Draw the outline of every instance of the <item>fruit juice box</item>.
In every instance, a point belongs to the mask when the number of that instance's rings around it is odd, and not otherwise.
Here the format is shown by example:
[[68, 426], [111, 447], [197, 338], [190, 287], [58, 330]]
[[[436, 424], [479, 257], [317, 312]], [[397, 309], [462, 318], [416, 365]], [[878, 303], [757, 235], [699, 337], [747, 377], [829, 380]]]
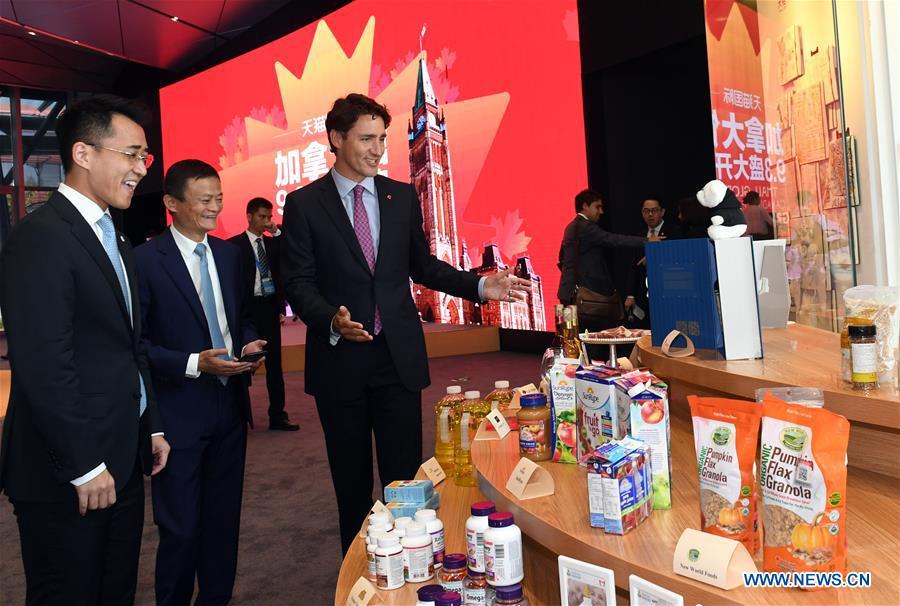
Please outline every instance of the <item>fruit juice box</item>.
[[433, 484], [431, 480], [423, 479], [425, 480], [400, 480], [394, 481], [384, 487], [384, 498], [385, 502], [413, 503], [424, 503], [431, 497], [434, 492]]
[[416, 512], [422, 509], [438, 509], [440, 505], [440, 493], [434, 492], [426, 502], [387, 502], [386, 506], [394, 518], [403, 517], [414, 517]]
[[605, 365], [591, 365], [576, 372], [576, 388], [578, 447], [578, 460], [582, 459], [600, 445], [613, 439], [620, 439], [629, 432], [627, 414], [630, 410], [627, 405], [621, 410], [617, 407], [615, 379], [621, 376], [621, 371]]
[[670, 509], [672, 505], [671, 498], [671, 480], [670, 421], [667, 394], [667, 385], [650, 374], [646, 382], [635, 381], [629, 374], [617, 380], [617, 399], [624, 405], [630, 406], [630, 434], [650, 446], [652, 455], [650, 462], [652, 473], [652, 497], [651, 501], [653, 509]]
[[550, 390], [551, 414], [553, 421], [552, 446], [553, 450], [553, 461], [567, 463], [577, 463], [577, 405], [575, 379], [576, 373], [580, 366], [580, 360], [573, 358], [559, 358], [549, 372], [550, 384]]
[[[591, 512], [591, 525], [597, 527], [602, 518], [602, 526], [607, 533], [616, 534], [624, 534], [638, 526], [649, 514], [649, 492], [651, 488], [648, 471], [649, 452], [645, 444], [628, 436], [624, 440], [606, 442], [588, 456], [589, 503], [592, 507]], [[602, 513], [596, 511], [597, 475], [602, 489]]]

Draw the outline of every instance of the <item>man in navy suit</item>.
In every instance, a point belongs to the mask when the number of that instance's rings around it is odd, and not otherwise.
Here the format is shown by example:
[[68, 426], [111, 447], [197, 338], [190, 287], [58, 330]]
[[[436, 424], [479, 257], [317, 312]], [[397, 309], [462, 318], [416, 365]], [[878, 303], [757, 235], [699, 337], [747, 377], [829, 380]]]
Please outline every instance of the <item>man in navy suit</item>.
[[70, 106], [55, 127], [66, 178], [44, 206], [18, 223], [5, 243], [0, 260], [0, 298], [8, 339], [12, 382], [0, 453], [0, 488], [12, 502], [19, 529], [28, 605], [129, 605], [134, 601], [144, 515], [144, 483], [141, 473], [159, 473], [165, 466], [169, 450], [151, 386], [146, 355], [140, 344], [141, 321], [132, 249], [114, 226], [109, 209], [128, 209], [135, 189], [152, 162], [141, 123], [143, 112], [125, 99], [101, 94]]
[[261, 350], [266, 341], [258, 340], [252, 325], [239, 248], [207, 234], [217, 228], [217, 218], [222, 209], [221, 183], [215, 168], [199, 160], [183, 160], [172, 165], [166, 173], [164, 203], [172, 218], [172, 226], [160, 236], [135, 250], [145, 342], [160, 413], [172, 450], [169, 467], [154, 479], [152, 487], [154, 513], [160, 536], [156, 567], [156, 596], [158, 605], [186, 606], [190, 604], [196, 576], [199, 592], [196, 604], [227, 604], [231, 597], [236, 571], [247, 423], [251, 423], [248, 378], [261, 362], [241, 362], [238, 357]]

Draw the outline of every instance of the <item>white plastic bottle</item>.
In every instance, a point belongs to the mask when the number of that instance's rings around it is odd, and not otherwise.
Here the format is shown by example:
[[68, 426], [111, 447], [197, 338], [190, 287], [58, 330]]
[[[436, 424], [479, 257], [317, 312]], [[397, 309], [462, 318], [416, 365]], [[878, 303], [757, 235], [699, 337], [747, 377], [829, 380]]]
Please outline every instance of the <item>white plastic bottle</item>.
[[390, 513], [386, 511], [372, 513], [368, 517], [368, 521], [369, 525], [374, 525], [383, 524], [387, 526], [389, 530], [393, 528], [393, 517]]
[[445, 549], [444, 526], [441, 520], [437, 518], [436, 511], [432, 509], [422, 509], [415, 513], [415, 520], [426, 525], [427, 532], [431, 535], [433, 543], [434, 567], [436, 570], [442, 566]]
[[413, 518], [407, 516], [403, 516], [394, 519], [394, 532], [397, 533], [398, 538], [402, 539], [405, 535], [405, 530], [408, 525], [413, 522]]
[[370, 525], [366, 542], [367, 570], [367, 579], [374, 583], [377, 581], [376, 559], [375, 552], [377, 548], [377, 542], [378, 538], [387, 534], [386, 530], [373, 529]]
[[406, 582], [415, 583], [423, 582], [434, 577], [434, 569], [432, 539], [424, 523], [412, 521], [405, 526], [406, 536], [400, 540], [403, 548], [404, 576]]
[[500, 512], [488, 515], [488, 528], [484, 534], [484, 546], [486, 574], [488, 583], [493, 586], [509, 586], [520, 582], [524, 577], [524, 570], [522, 556], [522, 543], [521, 530], [514, 523], [513, 514], [506, 512]]
[[472, 571], [485, 573], [484, 546], [484, 533], [488, 526], [488, 516], [496, 511], [496, 505], [488, 500], [471, 504], [471, 515], [465, 523], [468, 566]]
[[403, 549], [399, 543], [399, 539], [395, 536], [380, 536], [378, 540], [378, 546], [375, 551], [376, 561], [376, 586], [381, 589], [391, 590], [399, 588], [405, 584], [403, 572]]

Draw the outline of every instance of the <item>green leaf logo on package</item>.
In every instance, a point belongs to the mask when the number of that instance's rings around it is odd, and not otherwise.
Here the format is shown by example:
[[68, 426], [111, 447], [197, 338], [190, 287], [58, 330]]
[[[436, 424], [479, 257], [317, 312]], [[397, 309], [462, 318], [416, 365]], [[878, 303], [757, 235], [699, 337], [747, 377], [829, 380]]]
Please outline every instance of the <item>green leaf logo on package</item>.
[[727, 445], [731, 441], [732, 437], [732, 432], [728, 427], [720, 426], [713, 431], [711, 439], [716, 445], [723, 446]]
[[779, 438], [782, 444], [787, 448], [796, 452], [802, 452], [806, 443], [807, 437], [806, 431], [799, 427], [787, 427], [781, 431]]

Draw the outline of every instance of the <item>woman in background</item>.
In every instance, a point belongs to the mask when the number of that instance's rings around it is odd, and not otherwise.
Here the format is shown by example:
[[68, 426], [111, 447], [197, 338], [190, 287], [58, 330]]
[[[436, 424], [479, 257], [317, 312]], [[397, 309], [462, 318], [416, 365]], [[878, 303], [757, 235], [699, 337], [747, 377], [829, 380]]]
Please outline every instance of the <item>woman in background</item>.
[[747, 234], [753, 237], [754, 240], [759, 240], [772, 239], [774, 232], [774, 223], [770, 212], [760, 205], [760, 197], [758, 192], [750, 190], [745, 196], [743, 202], [745, 206], [743, 210], [747, 223]]

